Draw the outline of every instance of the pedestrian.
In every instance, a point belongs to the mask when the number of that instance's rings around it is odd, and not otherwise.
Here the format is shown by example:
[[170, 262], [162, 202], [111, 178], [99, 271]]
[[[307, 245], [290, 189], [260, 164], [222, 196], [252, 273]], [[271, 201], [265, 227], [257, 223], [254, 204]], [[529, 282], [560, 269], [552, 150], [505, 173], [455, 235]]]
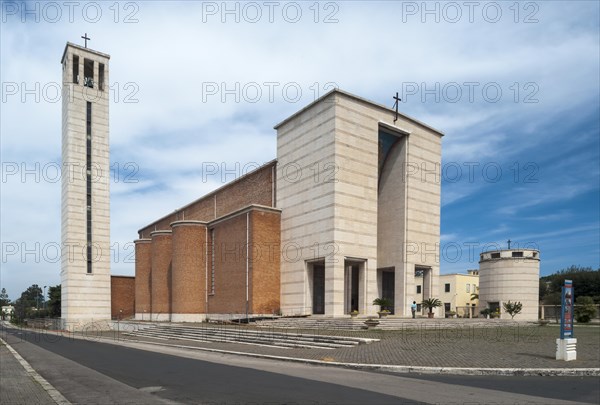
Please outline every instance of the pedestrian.
[[413, 301], [413, 303], [411, 305], [412, 318], [414, 319], [416, 318], [416, 314], [417, 306], [416, 301]]

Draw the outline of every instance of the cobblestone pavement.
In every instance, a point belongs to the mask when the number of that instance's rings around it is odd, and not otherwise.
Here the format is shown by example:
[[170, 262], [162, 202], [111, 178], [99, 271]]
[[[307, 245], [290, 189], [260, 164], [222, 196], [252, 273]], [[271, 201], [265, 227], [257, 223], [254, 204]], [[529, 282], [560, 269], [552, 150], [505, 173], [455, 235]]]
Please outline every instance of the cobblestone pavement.
[[[600, 368], [600, 328], [596, 326], [578, 326], [574, 333], [577, 340], [577, 360], [568, 362], [555, 360], [556, 339], [559, 335], [559, 327], [554, 325], [542, 326], [512, 323], [498, 324], [488, 327], [449, 324], [430, 322], [432, 323], [408, 326], [399, 330], [336, 331], [326, 330], [288, 330], [288, 332], [309, 334], [357, 336], [380, 339], [380, 342], [354, 347], [329, 350], [325, 349], [291, 349], [224, 342], [203, 343], [186, 340], [162, 340], [149, 338], [131, 337], [115, 331], [101, 333], [102, 337], [112, 339], [145, 341], [280, 356], [340, 362], [410, 366], [485, 368]], [[261, 328], [266, 334], [272, 329]], [[210, 325], [211, 328], [230, 327]], [[236, 328], [253, 328], [248, 326], [240, 326]], [[87, 336], [89, 340], [95, 336]]]
[[54, 404], [55, 402], [42, 386], [30, 376], [4, 344], [0, 343], [0, 404]]

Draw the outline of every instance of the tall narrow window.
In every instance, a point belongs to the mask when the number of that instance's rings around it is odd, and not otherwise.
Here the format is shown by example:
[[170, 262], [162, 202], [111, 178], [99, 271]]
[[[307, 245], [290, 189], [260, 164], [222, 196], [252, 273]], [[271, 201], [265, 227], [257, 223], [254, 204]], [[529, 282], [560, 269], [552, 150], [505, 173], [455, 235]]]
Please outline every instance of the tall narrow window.
[[443, 288], [445, 288], [445, 292], [450, 292], [450, 285], [449, 283], [445, 283], [445, 287]]
[[73, 55], [72, 66], [72, 79], [73, 83], [79, 83], [79, 58], [77, 55]]
[[94, 61], [89, 59], [84, 58], [84, 86], [92, 88], [94, 87], [94, 72], [93, 74], [94, 68]]
[[99, 70], [98, 87], [100, 91], [103, 91], [104, 89], [104, 71], [105, 67], [104, 64], [100, 63], [99, 66]]
[[210, 294], [214, 294], [215, 292], [215, 234], [214, 229], [211, 229], [211, 279]]
[[87, 101], [86, 106], [86, 204], [87, 248], [87, 273], [92, 273], [92, 196], [91, 171], [92, 157], [92, 130], [91, 132], [92, 124], [92, 103]]

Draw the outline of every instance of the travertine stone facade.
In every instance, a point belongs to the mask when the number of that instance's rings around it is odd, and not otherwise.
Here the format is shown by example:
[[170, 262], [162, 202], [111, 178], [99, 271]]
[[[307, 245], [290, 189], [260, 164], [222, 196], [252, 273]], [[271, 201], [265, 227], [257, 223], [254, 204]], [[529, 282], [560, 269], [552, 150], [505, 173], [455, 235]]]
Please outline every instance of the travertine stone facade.
[[537, 320], [539, 307], [539, 272], [540, 254], [538, 250], [530, 249], [509, 249], [485, 252], [480, 255], [479, 282], [479, 305], [481, 310], [486, 307], [499, 308], [502, 318], [511, 317], [503, 310], [503, 303], [510, 301], [514, 302], [518, 301], [523, 304], [522, 312], [515, 316], [514, 320]]
[[62, 220], [61, 228], [62, 238], [61, 276], [62, 294], [62, 316], [64, 327], [76, 329], [85, 328], [87, 324], [94, 322], [94, 328], [109, 327], [107, 322], [111, 317], [110, 242], [109, 199], [109, 60], [111, 56], [67, 42], [61, 62], [63, 86], [62, 107]]
[[[315, 288], [311, 279], [313, 264], [322, 262], [325, 266], [324, 315], [339, 316], [354, 308], [361, 313], [373, 313], [378, 309], [371, 304], [374, 298], [391, 294], [395, 313], [408, 315], [414, 295], [414, 276], [416, 267], [425, 271], [426, 295], [437, 295], [437, 278], [439, 274], [439, 250], [441, 133], [415, 120], [400, 114], [394, 123], [395, 113], [389, 109], [336, 89], [276, 126], [278, 133], [277, 207], [282, 209], [282, 249], [284, 254], [281, 267], [283, 313], [314, 313]], [[347, 287], [357, 281], [348, 282], [351, 264], [358, 263], [358, 286], [351, 296]], [[389, 149], [382, 153], [382, 132], [396, 139]], [[394, 274], [384, 282], [384, 272]], [[392, 278], [394, 286], [387, 285]]]

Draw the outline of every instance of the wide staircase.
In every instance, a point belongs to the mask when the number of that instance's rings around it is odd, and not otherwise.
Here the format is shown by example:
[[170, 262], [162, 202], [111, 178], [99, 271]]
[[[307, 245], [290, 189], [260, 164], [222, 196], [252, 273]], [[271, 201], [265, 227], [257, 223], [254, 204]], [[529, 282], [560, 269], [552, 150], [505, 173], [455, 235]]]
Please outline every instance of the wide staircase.
[[190, 326], [174, 324], [156, 324], [124, 333], [124, 335], [135, 337], [142, 337], [161, 340], [173, 340], [203, 342], [226, 342], [287, 348], [334, 349], [348, 347], [353, 347], [378, 341], [378, 339], [338, 336], [330, 336], [319, 334], [309, 334], [283, 331], [263, 330], [253, 330], [246, 327], [221, 327], [217, 325], [197, 326]]
[[[431, 328], [435, 327], [444, 328], [473, 327], [486, 327], [495, 326], [499, 324], [506, 325], [513, 323], [516, 324], [516, 321], [507, 320], [476, 318], [472, 319], [464, 318], [414, 318], [388, 317], [380, 319], [375, 318], [379, 323], [378, 325], [369, 327], [369, 329], [396, 330], [415, 328]], [[263, 320], [255, 322], [256, 326], [265, 328], [309, 330], [336, 330], [345, 331], [366, 329], [365, 322], [368, 318], [330, 318], [310, 316], [308, 317], [285, 317], [269, 320]]]

